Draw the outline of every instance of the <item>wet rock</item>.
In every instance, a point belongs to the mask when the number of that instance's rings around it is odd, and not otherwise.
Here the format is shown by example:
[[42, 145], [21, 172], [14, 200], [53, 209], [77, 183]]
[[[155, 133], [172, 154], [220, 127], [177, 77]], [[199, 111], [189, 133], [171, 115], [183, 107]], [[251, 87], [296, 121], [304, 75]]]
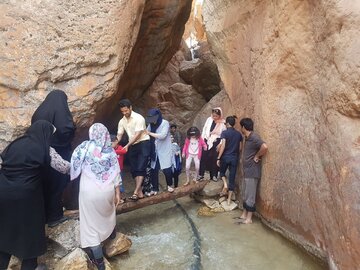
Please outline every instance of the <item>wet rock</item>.
[[[55, 270], [97, 270], [97, 268], [90, 260], [86, 253], [80, 248], [76, 248], [75, 250], [70, 253], [58, 262], [55, 268]], [[105, 263], [106, 267], [106, 270], [112, 270], [112, 268], [109, 262], [104, 258]]]
[[221, 201], [221, 206], [227, 213], [227, 211], [231, 211], [237, 208], [238, 206], [239, 205], [232, 201], [231, 201], [229, 205], [228, 205], [227, 201], [223, 201], [222, 203]]
[[205, 205], [211, 209], [217, 208], [221, 207], [219, 201], [218, 201], [214, 199], [204, 199], [203, 202]]
[[47, 228], [47, 233], [48, 237], [63, 247], [69, 252], [80, 246], [80, 224], [78, 220], [69, 220], [64, 222], [53, 228]]
[[112, 257], [125, 252], [129, 250], [132, 244], [132, 241], [125, 235], [121, 233], [117, 233], [115, 239], [109, 240], [104, 243], [104, 247], [105, 255], [108, 257]]
[[221, 181], [213, 182], [215, 181], [210, 181], [200, 193], [199, 191], [199, 194], [205, 196], [210, 197], [214, 197], [219, 195], [219, 194], [222, 190], [223, 186], [223, 182]]
[[211, 217], [215, 216], [215, 214], [216, 213], [212, 212], [210, 208], [206, 206], [203, 206], [199, 208], [197, 212], [198, 216], [202, 216]]
[[224, 87], [230, 99], [229, 106], [238, 117], [252, 117], [255, 121], [255, 132], [259, 133], [269, 147], [269, 154], [263, 159], [262, 177], [259, 187], [257, 209], [265, 219], [277, 226], [279, 231], [286, 231], [303, 246], [318, 256], [331, 258], [337, 269], [357, 269], [360, 264], [360, 207], [358, 207], [360, 170], [359, 85], [360, 48], [359, 44], [360, 6], [352, 1], [288, 1], [282, 0], [274, 2], [243, 0], [204, 0], [203, 15], [209, 43], [216, 60]]

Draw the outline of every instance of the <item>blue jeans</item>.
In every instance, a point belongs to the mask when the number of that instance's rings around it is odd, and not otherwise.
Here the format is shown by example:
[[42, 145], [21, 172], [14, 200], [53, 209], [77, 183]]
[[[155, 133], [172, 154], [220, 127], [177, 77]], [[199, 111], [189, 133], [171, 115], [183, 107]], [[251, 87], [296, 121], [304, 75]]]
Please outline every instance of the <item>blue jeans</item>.
[[221, 158], [220, 163], [220, 175], [221, 177], [225, 177], [226, 170], [229, 169], [229, 176], [228, 181], [229, 179], [229, 185], [228, 187], [230, 191], [234, 191], [235, 187], [235, 178], [238, 162], [238, 157], [225, 156]]

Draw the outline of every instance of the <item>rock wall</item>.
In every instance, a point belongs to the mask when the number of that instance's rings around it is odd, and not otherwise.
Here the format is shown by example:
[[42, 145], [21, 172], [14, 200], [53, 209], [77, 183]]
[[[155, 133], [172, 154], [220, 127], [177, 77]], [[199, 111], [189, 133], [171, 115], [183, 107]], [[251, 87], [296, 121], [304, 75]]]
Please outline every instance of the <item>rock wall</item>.
[[357, 269], [360, 264], [360, 132], [360, 29], [360, 1], [311, 0], [307, 1], [289, 0], [271, 1], [249, 0], [210, 0], [204, 2], [203, 13], [208, 40], [215, 55], [222, 80], [236, 115], [252, 117], [255, 121], [255, 129], [269, 145], [269, 152], [263, 163], [263, 176], [260, 186], [258, 209], [262, 216], [275, 227], [308, 249], [327, 259], [331, 269]]
[[[88, 127], [96, 120], [110, 119], [120, 97], [126, 95], [130, 97], [139, 96], [161, 71], [178, 48], [187, 18], [191, 10], [191, 0], [178, 1], [152, 0], [117, 1], [109, 0], [100, 1], [96, 0], [82, 1], [69, 0], [65, 1], [35, 1], [31, 0], [17, 1], [5, 0], [0, 3], [2, 14], [0, 21], [0, 133], [0, 149], [23, 132], [30, 122], [31, 115], [52, 87], [64, 90], [68, 94], [70, 107], [78, 127]], [[121, 117], [116, 111], [116, 121]]]

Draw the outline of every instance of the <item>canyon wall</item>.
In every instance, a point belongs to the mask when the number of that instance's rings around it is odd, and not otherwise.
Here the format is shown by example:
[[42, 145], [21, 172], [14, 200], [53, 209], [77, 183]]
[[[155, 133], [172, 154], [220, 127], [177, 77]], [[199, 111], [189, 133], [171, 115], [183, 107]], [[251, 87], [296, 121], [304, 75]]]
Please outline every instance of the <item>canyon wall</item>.
[[68, 94], [70, 107], [79, 130], [90, 126], [94, 120], [111, 120], [115, 122], [121, 117], [116, 107], [121, 96], [137, 97], [141, 95], [163, 69], [179, 47], [186, 22], [191, 10], [191, 0], [178, 1], [154, 0], [115, 1], [111, 0], [68, 1], [32, 0], [17, 1], [5, 0], [0, 3], [2, 14], [0, 21], [0, 133], [0, 149], [23, 132], [30, 123], [31, 115], [50, 90], [56, 88], [62, 89]]
[[264, 219], [277, 229], [319, 256], [327, 259], [331, 269], [358, 269], [360, 262], [360, 89], [360, 1], [310, 0], [306, 1], [294, 0], [265, 1], [257, 0], [206, 0], [202, 8], [208, 41], [216, 58], [221, 78], [235, 113], [242, 117], [252, 117], [255, 121], [255, 129], [267, 143], [269, 152], [263, 163], [263, 175], [259, 188], [258, 210]]

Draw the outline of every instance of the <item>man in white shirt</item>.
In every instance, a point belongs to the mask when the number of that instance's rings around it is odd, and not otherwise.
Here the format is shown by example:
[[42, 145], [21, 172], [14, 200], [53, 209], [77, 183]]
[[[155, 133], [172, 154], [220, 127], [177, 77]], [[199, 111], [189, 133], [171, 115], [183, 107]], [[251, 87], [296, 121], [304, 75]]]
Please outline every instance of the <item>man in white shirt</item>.
[[136, 187], [133, 194], [130, 199], [135, 201], [139, 199], [144, 197], [142, 190], [142, 183], [145, 175], [151, 148], [150, 147], [150, 137], [145, 133], [146, 126], [144, 117], [137, 113], [132, 110], [132, 104], [128, 99], [124, 99], [119, 102], [120, 110], [123, 115], [122, 119], [119, 121], [118, 128], [117, 136], [119, 141], [120, 141], [125, 131], [129, 138], [129, 142], [124, 148], [128, 150], [127, 157], [128, 157], [131, 169], [131, 173], [136, 182]]

